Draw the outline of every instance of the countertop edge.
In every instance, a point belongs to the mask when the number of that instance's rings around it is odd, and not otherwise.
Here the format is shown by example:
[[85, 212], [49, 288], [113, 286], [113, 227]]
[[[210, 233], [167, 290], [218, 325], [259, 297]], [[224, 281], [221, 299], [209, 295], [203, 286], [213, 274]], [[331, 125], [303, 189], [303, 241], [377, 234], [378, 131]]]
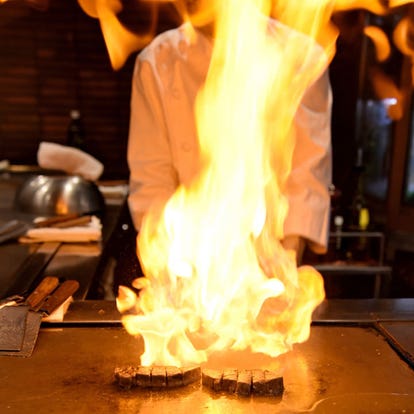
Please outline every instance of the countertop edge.
[[[388, 321], [414, 321], [414, 298], [382, 299], [336, 299], [326, 300], [314, 311], [312, 320], [314, 324], [321, 323], [368, 323]], [[43, 322], [42, 325], [53, 325], [58, 324], [69, 325], [73, 324], [78, 325], [88, 324], [97, 325], [121, 325], [121, 315], [117, 309], [115, 300], [82, 300], [80, 301], [74, 301], [70, 306], [63, 320], [58, 322]]]

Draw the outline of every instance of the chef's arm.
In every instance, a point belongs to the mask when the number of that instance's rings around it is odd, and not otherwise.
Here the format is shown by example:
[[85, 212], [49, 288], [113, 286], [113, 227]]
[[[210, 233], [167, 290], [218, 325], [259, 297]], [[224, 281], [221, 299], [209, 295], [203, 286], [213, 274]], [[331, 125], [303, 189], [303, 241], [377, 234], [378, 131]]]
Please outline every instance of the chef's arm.
[[284, 233], [286, 236], [284, 241], [286, 245], [294, 246], [300, 260], [305, 244], [316, 253], [326, 253], [329, 229], [330, 205], [329, 186], [331, 182], [332, 167], [331, 154], [331, 117], [332, 95], [328, 74], [326, 71], [307, 91], [298, 110], [295, 121], [296, 144], [293, 154], [291, 174], [288, 178], [286, 188], [289, 205], [288, 214], [285, 223]]
[[304, 238], [298, 235], [287, 235], [282, 241], [281, 243], [285, 250], [290, 250], [295, 251], [297, 264], [299, 265], [301, 264], [304, 251], [306, 243]]
[[177, 175], [173, 167], [167, 131], [161, 103], [161, 88], [149, 62], [138, 58], [135, 65], [132, 84], [130, 125], [128, 147], [128, 163], [130, 171], [130, 191], [128, 202], [135, 229], [140, 230], [142, 219], [149, 209], [158, 202], [163, 203], [174, 192], [177, 185]]

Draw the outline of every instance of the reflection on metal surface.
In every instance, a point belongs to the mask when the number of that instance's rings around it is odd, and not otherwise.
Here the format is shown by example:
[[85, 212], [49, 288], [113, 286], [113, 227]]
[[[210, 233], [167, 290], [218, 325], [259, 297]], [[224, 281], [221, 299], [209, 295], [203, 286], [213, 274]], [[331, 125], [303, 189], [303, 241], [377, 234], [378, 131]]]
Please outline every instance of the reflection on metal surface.
[[[53, 258], [60, 244], [58, 243], [45, 243], [40, 246], [36, 245], [27, 247], [20, 245], [16, 245], [2, 246], [0, 253], [0, 259], [3, 266], [0, 275], [0, 298], [16, 294], [20, 294], [28, 290]], [[10, 260], [10, 265], [7, 264]]]
[[71, 214], [103, 213], [105, 207], [103, 197], [95, 183], [91, 181], [86, 180], [79, 176], [69, 175], [35, 175], [27, 179], [16, 192], [15, 201], [15, 207], [20, 211], [33, 214], [48, 216]]
[[[232, 413], [325, 413], [334, 414], [363, 412], [367, 413], [414, 412], [414, 372], [390, 347], [374, 328], [318, 326], [312, 328], [311, 336], [308, 342], [298, 345], [278, 363], [283, 363], [285, 389], [282, 398], [257, 397], [243, 398], [210, 392], [195, 384], [182, 388], [162, 392], [135, 389], [128, 391], [119, 390], [113, 382], [114, 367], [139, 363], [139, 356], [143, 351], [143, 341], [127, 334], [123, 328], [85, 327], [78, 326], [59, 329], [41, 329], [37, 344], [31, 358], [23, 359], [4, 357], [0, 365], [0, 412], [14, 413], [33, 412], [50, 412], [52, 395], [55, 412], [90, 412], [92, 406], [99, 414], [114, 413]], [[237, 354], [238, 362], [249, 361], [247, 354]], [[32, 379], [36, 371], [36, 381]], [[267, 364], [268, 359], [261, 362]]]
[[383, 322], [378, 324], [378, 327], [383, 335], [386, 337], [390, 344], [396, 351], [410, 366], [414, 368], [414, 323], [400, 322]]
[[362, 413], [388, 414], [392, 412], [399, 413], [409, 413], [413, 412], [414, 406], [414, 395], [394, 393], [377, 393], [367, 393], [345, 394], [322, 399], [316, 403], [314, 407], [308, 412], [317, 413], [333, 413], [337, 414]]

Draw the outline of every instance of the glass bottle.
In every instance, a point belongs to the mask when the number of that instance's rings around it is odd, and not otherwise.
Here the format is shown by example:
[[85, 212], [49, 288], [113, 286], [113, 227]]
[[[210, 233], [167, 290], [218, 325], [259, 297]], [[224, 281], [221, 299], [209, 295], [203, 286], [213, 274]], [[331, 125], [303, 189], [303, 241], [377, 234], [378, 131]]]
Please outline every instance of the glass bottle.
[[357, 154], [357, 158], [355, 166], [354, 165], [355, 182], [354, 184], [356, 188], [353, 196], [350, 208], [351, 208], [351, 219], [350, 228], [353, 230], [363, 231], [367, 230], [369, 223], [369, 212], [364, 193], [363, 182], [363, 176], [365, 168], [362, 161], [362, 157], [363, 153], [362, 148], [359, 148]]
[[357, 159], [354, 169], [356, 177], [356, 186], [351, 205], [351, 230], [361, 232], [360, 236], [357, 237], [349, 252], [352, 257], [352, 260], [356, 262], [367, 262], [369, 254], [368, 250], [368, 240], [364, 233], [368, 230], [370, 222], [370, 216], [367, 202], [366, 201], [364, 191], [364, 180], [363, 182], [365, 168], [362, 159], [363, 152], [362, 148], [358, 148]]
[[81, 117], [79, 110], [74, 109], [70, 111], [70, 120], [67, 131], [67, 145], [77, 148], [81, 150], [85, 150], [85, 136], [83, 123]]

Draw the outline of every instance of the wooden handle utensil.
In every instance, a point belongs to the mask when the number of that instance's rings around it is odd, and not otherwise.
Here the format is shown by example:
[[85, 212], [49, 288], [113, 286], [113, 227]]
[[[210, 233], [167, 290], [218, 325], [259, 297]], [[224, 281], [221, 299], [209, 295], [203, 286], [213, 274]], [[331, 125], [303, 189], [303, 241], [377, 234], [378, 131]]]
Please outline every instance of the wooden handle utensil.
[[63, 303], [71, 296], [76, 292], [79, 287], [79, 282], [75, 280], [67, 280], [61, 284], [53, 293], [53, 294], [49, 296], [41, 306], [40, 311], [45, 313], [49, 315]]
[[52, 276], [46, 276], [40, 283], [31, 294], [27, 297], [26, 302], [30, 307], [30, 308], [34, 310], [42, 303], [45, 298], [55, 290], [59, 283], [59, 278]]

